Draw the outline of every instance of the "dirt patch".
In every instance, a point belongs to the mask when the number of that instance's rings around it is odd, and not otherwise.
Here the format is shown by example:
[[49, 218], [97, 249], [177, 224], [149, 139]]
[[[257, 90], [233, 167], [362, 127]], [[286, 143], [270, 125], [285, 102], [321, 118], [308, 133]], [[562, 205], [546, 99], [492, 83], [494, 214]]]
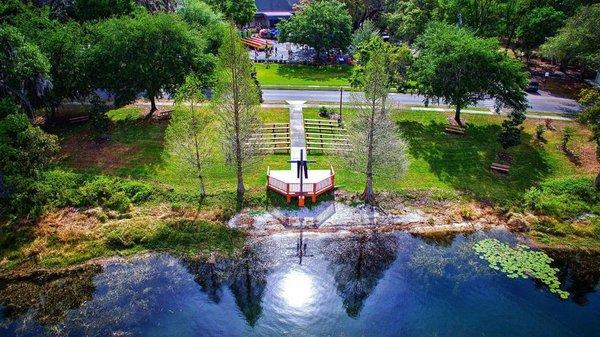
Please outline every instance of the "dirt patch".
[[61, 144], [61, 149], [59, 156], [59, 160], [65, 160], [68, 165], [72, 167], [81, 169], [93, 167], [100, 169], [103, 173], [113, 173], [118, 169], [122, 167], [127, 167], [131, 162], [132, 158], [136, 158], [141, 149], [137, 146], [130, 144], [126, 144], [112, 140], [105, 142], [96, 142], [88, 132], [84, 132], [66, 137]]
[[596, 173], [600, 171], [600, 165], [596, 157], [596, 145], [592, 143], [584, 143], [586, 144], [576, 146], [573, 152], [577, 153], [579, 161], [579, 166], [580, 170], [586, 173]]

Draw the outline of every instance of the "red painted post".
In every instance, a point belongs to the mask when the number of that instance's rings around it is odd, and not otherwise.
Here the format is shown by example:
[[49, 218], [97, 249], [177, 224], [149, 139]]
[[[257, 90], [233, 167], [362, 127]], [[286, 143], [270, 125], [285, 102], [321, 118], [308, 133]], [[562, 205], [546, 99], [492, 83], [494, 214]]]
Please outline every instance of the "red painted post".
[[289, 192], [289, 184], [286, 184], [286, 201], [289, 205], [291, 202], [291, 196]]
[[316, 203], [317, 198], [316, 191], [316, 185], [318, 184], [314, 183], [313, 184], [313, 190], [312, 199], [312, 203]]

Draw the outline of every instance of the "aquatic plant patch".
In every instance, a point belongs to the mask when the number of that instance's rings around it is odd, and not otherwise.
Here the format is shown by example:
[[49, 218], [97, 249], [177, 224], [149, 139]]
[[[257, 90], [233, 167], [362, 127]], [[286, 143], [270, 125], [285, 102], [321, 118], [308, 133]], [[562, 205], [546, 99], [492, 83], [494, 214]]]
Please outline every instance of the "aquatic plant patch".
[[510, 278], [527, 278], [531, 277], [540, 281], [547, 285], [550, 291], [563, 299], [567, 299], [570, 294], [566, 291], [560, 289], [560, 283], [556, 275], [559, 269], [551, 267], [550, 263], [553, 261], [547, 254], [541, 251], [534, 251], [530, 248], [524, 245], [519, 245], [512, 247], [495, 239], [483, 239], [475, 244], [473, 248], [480, 258], [485, 260], [489, 263], [489, 267], [502, 272]]

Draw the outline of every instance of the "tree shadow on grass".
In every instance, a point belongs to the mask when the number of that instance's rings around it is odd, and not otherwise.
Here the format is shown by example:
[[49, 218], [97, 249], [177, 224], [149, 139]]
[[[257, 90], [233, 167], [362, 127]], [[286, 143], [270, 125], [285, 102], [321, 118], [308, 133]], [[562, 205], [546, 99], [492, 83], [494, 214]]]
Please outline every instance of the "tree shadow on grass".
[[530, 145], [531, 136], [523, 133], [523, 140], [522, 144], [508, 151], [513, 157], [510, 175], [504, 175], [495, 174], [490, 170], [490, 166], [496, 159], [496, 155], [502, 149], [497, 140], [501, 125], [479, 125], [467, 124], [465, 135], [461, 136], [444, 133], [445, 123], [432, 122], [427, 125], [413, 121], [399, 121], [398, 125], [403, 134], [404, 139], [409, 143], [409, 152], [415, 159], [423, 159], [428, 163], [430, 171], [442, 181], [449, 184], [458, 190], [465, 192], [482, 201], [488, 201], [503, 204], [520, 197], [531, 186], [545, 177], [550, 173], [550, 166], [543, 154], [543, 150]]

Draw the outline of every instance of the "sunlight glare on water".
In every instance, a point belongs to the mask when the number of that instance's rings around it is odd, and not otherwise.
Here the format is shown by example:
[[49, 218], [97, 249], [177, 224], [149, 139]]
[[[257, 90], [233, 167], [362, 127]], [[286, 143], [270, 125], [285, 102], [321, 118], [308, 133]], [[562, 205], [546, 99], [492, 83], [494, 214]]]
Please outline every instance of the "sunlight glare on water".
[[281, 281], [279, 288], [280, 295], [284, 300], [286, 304], [294, 308], [306, 308], [313, 304], [315, 299], [315, 287], [312, 278], [305, 273], [297, 270], [292, 270], [285, 275]]

